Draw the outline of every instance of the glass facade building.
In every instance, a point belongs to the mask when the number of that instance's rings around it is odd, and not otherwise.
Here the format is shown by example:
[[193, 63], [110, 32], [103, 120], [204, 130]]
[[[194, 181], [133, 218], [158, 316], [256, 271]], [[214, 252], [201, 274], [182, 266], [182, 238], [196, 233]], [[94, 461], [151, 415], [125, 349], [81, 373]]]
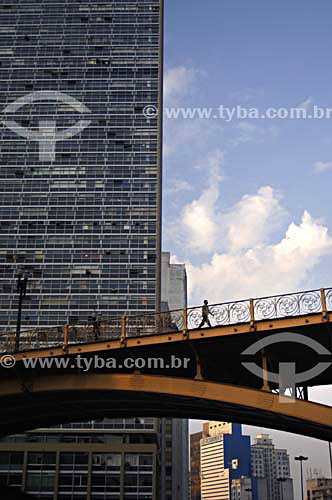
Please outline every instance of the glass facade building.
[[27, 299], [24, 303], [22, 327], [59, 325], [71, 320], [86, 321], [91, 315], [110, 316], [128, 312], [154, 311], [159, 308], [160, 276], [161, 117], [144, 115], [147, 104], [161, 109], [162, 89], [162, 0], [13, 0], [0, 3], [0, 105], [1, 109], [0, 146], [0, 328], [14, 327], [16, 321], [17, 297], [15, 293], [15, 276], [22, 271], [29, 277]]
[[158, 445], [160, 429], [160, 420], [151, 418], [137, 419], [138, 418], [96, 421], [87, 423], [76, 423], [58, 426], [51, 429], [42, 429], [22, 435], [16, 435], [0, 441], [0, 493], [2, 485], [20, 489], [36, 498], [52, 500], [157, 500], [157, 481], [160, 464], [158, 456]]
[[[156, 311], [160, 308], [161, 242], [161, 155], [162, 115], [156, 116], [155, 109], [161, 109], [162, 95], [163, 25], [163, 0], [9, 0], [0, 5], [0, 330], [15, 328], [17, 312], [16, 275], [24, 272], [28, 277], [28, 293], [23, 305], [22, 327], [47, 327], [77, 321], [86, 323], [92, 316], [107, 317]], [[39, 498], [66, 500], [183, 500], [181, 485], [182, 471], [177, 465], [186, 453], [186, 423], [169, 419], [145, 418], [91, 422], [38, 430], [24, 435], [7, 438], [0, 443], [0, 484], [19, 488]]]

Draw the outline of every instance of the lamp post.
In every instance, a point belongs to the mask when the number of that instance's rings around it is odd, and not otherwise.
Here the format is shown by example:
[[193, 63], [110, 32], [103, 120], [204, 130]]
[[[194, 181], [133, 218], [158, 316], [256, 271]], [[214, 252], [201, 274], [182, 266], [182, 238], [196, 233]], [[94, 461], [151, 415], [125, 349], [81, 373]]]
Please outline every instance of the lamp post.
[[21, 273], [19, 273], [17, 279], [17, 293], [19, 294], [18, 309], [17, 317], [16, 332], [15, 341], [14, 352], [18, 352], [19, 350], [20, 338], [21, 324], [21, 320], [23, 300], [26, 296], [27, 284], [28, 278]]
[[297, 461], [300, 461], [301, 467], [301, 486], [302, 500], [304, 500], [303, 483], [303, 461], [309, 460], [308, 459], [308, 457], [305, 457], [301, 455], [293, 458]]

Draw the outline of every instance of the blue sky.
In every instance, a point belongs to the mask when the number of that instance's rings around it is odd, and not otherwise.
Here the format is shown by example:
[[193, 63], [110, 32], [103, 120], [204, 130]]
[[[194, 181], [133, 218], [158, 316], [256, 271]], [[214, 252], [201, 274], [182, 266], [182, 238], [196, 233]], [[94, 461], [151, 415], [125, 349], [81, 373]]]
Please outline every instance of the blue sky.
[[[279, 119], [233, 120], [228, 123], [219, 119], [165, 119], [164, 184], [163, 216], [164, 220], [163, 248], [172, 251], [175, 260], [187, 263], [191, 304], [200, 303], [205, 296], [212, 302], [332, 286], [332, 212], [330, 206], [332, 171], [332, 119], [283, 120]], [[303, 106], [311, 113], [315, 105], [323, 108], [332, 107], [332, 39], [331, 32], [332, 4], [326, 1], [298, 0], [276, 2], [237, 0], [165, 0], [165, 106], [170, 107], [243, 107], [260, 109]], [[291, 455], [301, 452], [312, 455], [311, 467], [320, 467], [328, 474], [328, 456], [325, 444], [304, 438], [294, 437], [290, 446]], [[287, 434], [274, 432], [277, 446], [285, 446], [290, 442]], [[316, 392], [321, 400], [329, 401], [329, 389]]]
[[[256, 275], [258, 267], [249, 265], [244, 255], [247, 250], [264, 251], [266, 264], [270, 258], [266, 252], [274, 254], [292, 222], [299, 230], [293, 234], [292, 252], [296, 252], [295, 240], [298, 239], [302, 266], [289, 264], [281, 272], [283, 279], [276, 279], [273, 275], [261, 287], [253, 279], [241, 287], [229, 285], [229, 278], [211, 299], [219, 301], [251, 295], [285, 292], [300, 288], [327, 286], [332, 282], [331, 263], [331, 237], [329, 232], [311, 253], [302, 245], [304, 241], [322, 239], [324, 230], [332, 225], [329, 203], [332, 169], [332, 119], [310, 120], [280, 119], [234, 120], [228, 123], [219, 119], [196, 119], [165, 119], [164, 192], [164, 248], [170, 249], [180, 261], [189, 262], [192, 302], [200, 301], [207, 290], [202, 283], [205, 277], [225, 275], [225, 256], [232, 256], [235, 268], [242, 262], [237, 280], [246, 272]], [[251, 2], [209, 0], [203, 4], [199, 0], [166, 1], [165, 60], [165, 105], [180, 107], [232, 107], [239, 106], [264, 110], [270, 107], [288, 108], [304, 105], [309, 112], [315, 106], [332, 108], [332, 67], [329, 63], [332, 46], [330, 27], [332, 5], [326, 2], [299, 1], [271, 3], [255, 0]], [[247, 212], [246, 199], [249, 204], [264, 203], [266, 196], [270, 198], [270, 211], [250, 225], [253, 236], [260, 231], [259, 239], [242, 242], [236, 258], [229, 242], [229, 232], [235, 233], [240, 214]], [[202, 208], [199, 199], [204, 193], [214, 204]], [[203, 210], [208, 217], [203, 222], [201, 231], [196, 215]], [[305, 227], [300, 226], [305, 210], [311, 219]], [[188, 220], [188, 211], [193, 209], [196, 205], [195, 222]], [[211, 161], [218, 180], [209, 177]], [[258, 191], [268, 187], [273, 191], [260, 197]], [[315, 166], [319, 161], [325, 170], [317, 174]], [[213, 255], [218, 255], [221, 262], [212, 264]], [[216, 226], [207, 231], [205, 221]], [[215, 192], [208, 192], [209, 178]], [[196, 245], [201, 233], [202, 244]], [[217, 154], [219, 168], [215, 163]], [[223, 220], [227, 214], [228, 224]]]

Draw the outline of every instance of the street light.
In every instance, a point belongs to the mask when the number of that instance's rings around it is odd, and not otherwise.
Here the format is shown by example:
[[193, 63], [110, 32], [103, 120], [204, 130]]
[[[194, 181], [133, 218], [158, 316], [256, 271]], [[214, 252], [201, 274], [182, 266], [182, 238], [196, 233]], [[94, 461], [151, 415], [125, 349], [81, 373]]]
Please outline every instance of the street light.
[[301, 484], [302, 500], [304, 500], [303, 483], [303, 461], [309, 460], [308, 459], [308, 457], [305, 457], [301, 455], [293, 458], [297, 461], [300, 461], [301, 467]]
[[26, 296], [27, 284], [28, 279], [26, 275], [22, 276], [24, 275], [20, 272], [17, 277], [17, 292], [19, 295], [18, 309], [16, 329], [14, 352], [18, 352], [19, 350], [20, 339], [21, 323], [22, 308], [23, 300]]

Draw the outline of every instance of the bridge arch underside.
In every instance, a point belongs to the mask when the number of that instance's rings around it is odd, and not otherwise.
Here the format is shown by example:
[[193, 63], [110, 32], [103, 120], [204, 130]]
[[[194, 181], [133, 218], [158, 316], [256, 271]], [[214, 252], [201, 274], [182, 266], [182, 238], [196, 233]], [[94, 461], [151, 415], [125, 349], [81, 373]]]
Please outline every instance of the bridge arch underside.
[[94, 419], [139, 416], [186, 418], [229, 421], [286, 431], [325, 440], [332, 440], [332, 408], [301, 400], [290, 403], [281, 403], [278, 395], [253, 389], [206, 381], [162, 376], [134, 374], [86, 374], [57, 375], [29, 380], [29, 384], [22, 385], [22, 381], [15, 380], [0, 383], [0, 435], [7, 435], [47, 426]]

